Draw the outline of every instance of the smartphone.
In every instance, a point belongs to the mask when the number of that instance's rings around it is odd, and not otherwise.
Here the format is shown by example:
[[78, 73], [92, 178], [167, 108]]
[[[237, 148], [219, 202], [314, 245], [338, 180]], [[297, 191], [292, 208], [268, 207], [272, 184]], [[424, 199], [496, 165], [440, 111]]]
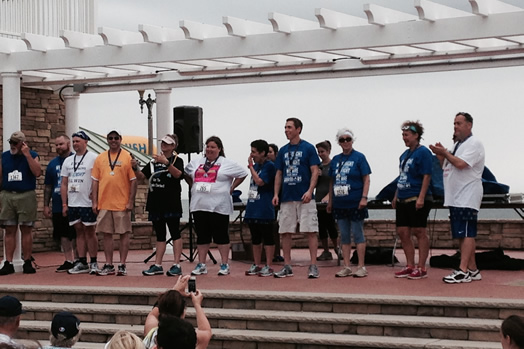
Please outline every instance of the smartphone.
[[196, 293], [196, 277], [193, 276], [189, 279], [188, 284], [188, 292], [192, 293], [190, 292]]

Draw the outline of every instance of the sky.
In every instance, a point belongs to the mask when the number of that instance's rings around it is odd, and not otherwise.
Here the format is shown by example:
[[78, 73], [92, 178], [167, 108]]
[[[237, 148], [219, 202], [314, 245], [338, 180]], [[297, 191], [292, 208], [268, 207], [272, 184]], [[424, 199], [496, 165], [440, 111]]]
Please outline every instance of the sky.
[[[356, 139], [353, 148], [365, 154], [372, 169], [370, 196], [374, 196], [398, 175], [398, 158], [405, 148], [401, 135], [400, 125], [407, 120], [419, 120], [425, 128], [422, 144], [427, 145], [440, 141], [448, 148], [452, 147], [453, 117], [458, 111], [469, 112], [474, 118], [473, 133], [485, 144], [487, 165], [499, 181], [510, 186], [510, 192], [524, 192], [524, 163], [519, 149], [524, 149], [524, 119], [521, 114], [524, 109], [524, 67], [513, 67], [463, 71], [305, 81], [185, 88], [172, 89], [171, 101], [172, 107], [186, 105], [203, 107], [203, 137], [217, 135], [223, 140], [226, 157], [246, 166], [252, 140], [263, 139], [281, 146], [287, 143], [284, 133], [285, 119], [292, 116], [300, 118], [304, 124], [302, 138], [314, 144], [327, 139], [333, 144], [332, 156], [341, 152], [335, 138], [338, 129], [344, 127], [352, 128]], [[104, 0], [98, 2], [98, 25], [136, 31], [140, 23], [176, 28], [180, 20], [190, 20], [221, 26], [223, 16], [232, 16], [269, 24], [268, 13], [278, 12], [316, 21], [314, 10], [321, 7], [363, 17], [363, 4], [369, 2], [415, 14], [412, 0], [330, 0], [194, 0], [190, 1], [168, 0], [137, 1], [133, 0]], [[147, 110], [140, 114], [137, 92], [80, 95], [80, 125], [103, 135], [111, 125], [99, 120], [109, 120], [126, 135], [147, 136]], [[470, 11], [469, 0], [436, 0], [440, 3]], [[506, 2], [524, 7], [524, 0], [506, 0]], [[240, 187], [245, 197], [247, 193], [247, 180]]]

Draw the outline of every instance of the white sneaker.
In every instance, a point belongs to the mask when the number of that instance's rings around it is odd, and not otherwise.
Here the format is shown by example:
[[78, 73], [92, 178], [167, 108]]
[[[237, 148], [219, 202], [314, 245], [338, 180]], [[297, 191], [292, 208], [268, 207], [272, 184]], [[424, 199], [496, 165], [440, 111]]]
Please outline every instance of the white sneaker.
[[198, 263], [194, 269], [191, 273], [193, 275], [204, 275], [208, 273], [207, 268], [205, 264], [203, 263]]

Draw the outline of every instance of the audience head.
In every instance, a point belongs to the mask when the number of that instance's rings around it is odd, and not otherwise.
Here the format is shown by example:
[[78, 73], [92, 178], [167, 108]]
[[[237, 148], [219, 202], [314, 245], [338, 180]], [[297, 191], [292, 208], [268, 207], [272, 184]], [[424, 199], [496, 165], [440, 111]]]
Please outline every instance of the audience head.
[[511, 315], [502, 322], [501, 329], [501, 342], [503, 349], [524, 349], [524, 317], [515, 315]]
[[146, 349], [141, 339], [136, 335], [127, 331], [121, 330], [117, 332], [105, 346], [105, 349]]
[[197, 338], [195, 330], [192, 324], [187, 321], [186, 320], [170, 316], [171, 317], [164, 317], [160, 320], [156, 340], [158, 349], [195, 349], [197, 342]]
[[50, 341], [52, 346], [70, 348], [77, 342], [81, 335], [80, 322], [77, 317], [73, 314], [67, 311], [63, 311], [56, 314], [53, 319], [51, 325], [51, 330]]
[[0, 332], [7, 335], [11, 337], [15, 334], [18, 329], [20, 322], [20, 316], [23, 312], [22, 305], [18, 299], [9, 295], [7, 295], [0, 298]]
[[157, 304], [160, 316], [166, 315], [180, 318], [185, 316], [186, 302], [185, 298], [181, 295], [179, 291], [175, 290], [168, 290], [159, 296]]

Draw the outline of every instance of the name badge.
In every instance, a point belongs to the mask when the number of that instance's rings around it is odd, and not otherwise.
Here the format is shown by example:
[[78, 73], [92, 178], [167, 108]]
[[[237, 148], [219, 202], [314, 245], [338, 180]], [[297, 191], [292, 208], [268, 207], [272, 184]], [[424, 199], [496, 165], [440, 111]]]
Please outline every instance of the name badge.
[[347, 196], [349, 194], [350, 186], [348, 185], [336, 185], [338, 186], [334, 186], [334, 195], [337, 197], [343, 196]]
[[9, 182], [18, 181], [22, 181], [22, 173], [17, 170], [11, 171], [13, 172], [8, 173], [8, 180]]
[[196, 185], [196, 191], [200, 193], [210, 193], [211, 189], [211, 183], [203, 182], [197, 182]]
[[250, 189], [248, 192], [248, 199], [257, 199], [258, 195], [258, 191], [255, 189]]

